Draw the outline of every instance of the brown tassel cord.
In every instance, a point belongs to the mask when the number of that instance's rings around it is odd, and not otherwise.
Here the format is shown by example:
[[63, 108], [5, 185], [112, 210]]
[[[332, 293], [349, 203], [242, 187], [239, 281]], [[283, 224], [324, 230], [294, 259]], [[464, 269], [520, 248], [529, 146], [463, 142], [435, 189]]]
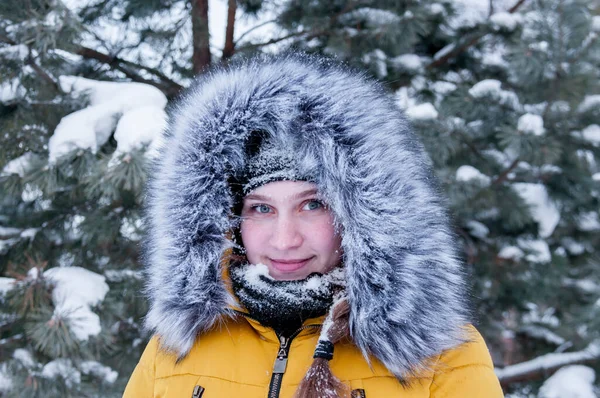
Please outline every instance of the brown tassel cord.
[[329, 361], [333, 356], [333, 345], [349, 335], [348, 319], [349, 309], [349, 305], [346, 299], [344, 298], [334, 304], [330, 314], [326, 320], [316, 348], [313, 362], [309, 368], [304, 378], [301, 382], [295, 394], [295, 398], [327, 398], [350, 397], [350, 389], [336, 377], [332, 373], [329, 365]]

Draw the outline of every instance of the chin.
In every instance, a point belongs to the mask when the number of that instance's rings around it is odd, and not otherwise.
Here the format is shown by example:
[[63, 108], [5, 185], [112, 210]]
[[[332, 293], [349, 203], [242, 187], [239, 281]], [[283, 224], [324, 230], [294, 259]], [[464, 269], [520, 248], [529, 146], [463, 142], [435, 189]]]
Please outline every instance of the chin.
[[278, 280], [286, 281], [295, 280], [299, 280], [304, 279], [312, 272], [304, 272], [300, 273], [296, 272], [292, 273], [283, 273], [277, 270], [270, 269], [269, 274], [273, 279]]

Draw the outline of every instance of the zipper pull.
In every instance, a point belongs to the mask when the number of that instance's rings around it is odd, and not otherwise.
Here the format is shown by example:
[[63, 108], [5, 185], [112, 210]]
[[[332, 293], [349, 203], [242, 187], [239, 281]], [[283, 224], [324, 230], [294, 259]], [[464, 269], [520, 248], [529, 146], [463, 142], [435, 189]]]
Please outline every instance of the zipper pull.
[[351, 398], [366, 398], [366, 394], [364, 389], [355, 389], [351, 391]]
[[287, 353], [284, 351], [286, 351], [289, 340], [289, 339], [282, 336], [278, 339], [280, 339], [280, 345], [279, 349], [278, 356], [283, 355], [283, 356], [287, 356]]
[[280, 345], [276, 360], [275, 361], [273, 371], [274, 374], [284, 374], [287, 366], [288, 346], [289, 339], [282, 336], [280, 339]]
[[192, 398], [201, 398], [205, 390], [202, 386], [198, 385], [196, 385], [193, 391], [193, 393]]

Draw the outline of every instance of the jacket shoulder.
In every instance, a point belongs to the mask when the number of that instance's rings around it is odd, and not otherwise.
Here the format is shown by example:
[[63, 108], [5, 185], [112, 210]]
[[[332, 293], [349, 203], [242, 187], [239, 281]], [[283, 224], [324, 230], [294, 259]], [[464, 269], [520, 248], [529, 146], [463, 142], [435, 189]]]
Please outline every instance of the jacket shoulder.
[[155, 381], [155, 374], [156, 358], [159, 344], [158, 339], [155, 335], [151, 339], [144, 350], [142, 355], [129, 380], [124, 393], [123, 398], [144, 397], [150, 397], [154, 395], [153, 393]]
[[473, 325], [470, 324], [465, 327], [466, 342], [453, 349], [443, 352], [440, 356], [437, 365], [437, 370], [460, 368], [464, 366], [481, 366], [493, 369], [493, 363], [488, 349], [483, 337], [480, 333]]
[[435, 367], [435, 372], [430, 389], [431, 398], [446, 398], [480, 396], [492, 398], [502, 398], [503, 394], [499, 381], [495, 374], [492, 359], [486, 344], [479, 331], [472, 325], [465, 326], [467, 341], [453, 349], [443, 352], [440, 356]]

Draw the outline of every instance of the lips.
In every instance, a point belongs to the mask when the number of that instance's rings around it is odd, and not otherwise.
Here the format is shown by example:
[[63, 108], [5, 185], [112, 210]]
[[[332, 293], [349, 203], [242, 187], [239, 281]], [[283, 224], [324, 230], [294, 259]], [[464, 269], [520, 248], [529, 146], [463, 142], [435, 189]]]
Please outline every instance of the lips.
[[313, 257], [305, 259], [270, 259], [272, 266], [279, 271], [284, 273], [289, 272], [293, 272], [305, 266]]

